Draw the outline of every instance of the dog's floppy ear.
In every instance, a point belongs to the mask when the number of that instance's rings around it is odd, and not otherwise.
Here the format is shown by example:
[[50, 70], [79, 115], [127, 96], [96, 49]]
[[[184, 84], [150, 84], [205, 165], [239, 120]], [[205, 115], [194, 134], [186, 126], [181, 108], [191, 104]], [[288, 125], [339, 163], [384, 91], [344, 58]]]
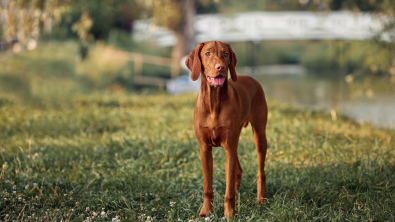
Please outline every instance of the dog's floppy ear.
[[195, 81], [198, 79], [201, 72], [201, 62], [200, 53], [204, 44], [205, 43], [199, 43], [194, 50], [190, 53], [185, 62], [185, 64], [192, 73], [191, 74], [191, 78], [194, 82]]
[[235, 69], [237, 62], [237, 60], [235, 54], [232, 49], [230, 45], [231, 44], [227, 44], [229, 51], [230, 51], [231, 59], [229, 66], [229, 70], [231, 75], [231, 79], [235, 82], [237, 81], [237, 75]]

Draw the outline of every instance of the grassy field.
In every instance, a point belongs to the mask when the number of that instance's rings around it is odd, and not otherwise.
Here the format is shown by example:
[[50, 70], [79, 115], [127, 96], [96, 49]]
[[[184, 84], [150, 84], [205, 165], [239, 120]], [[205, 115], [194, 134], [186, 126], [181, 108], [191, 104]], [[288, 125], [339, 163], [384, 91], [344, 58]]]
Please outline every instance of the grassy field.
[[[203, 183], [198, 144], [195, 138], [193, 127], [193, 112], [196, 95], [171, 96], [144, 90], [137, 94], [128, 92], [133, 68], [132, 64], [107, 58], [120, 52], [113, 48], [99, 44], [92, 46], [89, 59], [81, 64], [76, 58], [77, 43], [72, 42], [44, 44], [35, 50], [7, 57], [0, 57], [0, 196], [0, 221], [81, 221], [85, 220], [108, 221], [205, 221], [197, 217], [203, 200]], [[243, 129], [238, 151], [243, 169], [241, 188], [236, 205], [237, 221], [395, 221], [395, 132], [376, 128], [368, 125], [358, 125], [344, 118], [333, 119], [329, 113], [311, 111], [269, 101], [269, 120], [267, 132], [269, 145], [266, 166], [268, 203], [262, 206], [255, 205], [257, 161], [250, 127]], [[210, 221], [223, 221], [223, 198], [225, 189], [224, 152], [222, 148], [214, 148], [214, 188], [215, 192], [214, 213]]]
[[[197, 217], [203, 199], [202, 178], [199, 155], [199, 147], [193, 132], [193, 114], [195, 95], [183, 95], [177, 96], [159, 95], [94, 94], [74, 96], [67, 107], [47, 108], [33, 108], [19, 105], [3, 99], [0, 103], [0, 149], [2, 169], [0, 176], [0, 221], [24, 220], [39, 221], [79, 221], [91, 219], [101, 221], [177, 221], [204, 220]], [[395, 133], [365, 125], [359, 126], [346, 119], [332, 120], [330, 113], [314, 112], [269, 101], [268, 148], [266, 171], [268, 203], [262, 206], [255, 205], [257, 161], [250, 127], [243, 129], [238, 151], [243, 171], [240, 193], [236, 205], [237, 221], [395, 221], [395, 166], [394, 162]], [[214, 213], [210, 221], [223, 221], [223, 198], [225, 189], [224, 162], [224, 152], [222, 148], [214, 148], [214, 188], [215, 192]]]

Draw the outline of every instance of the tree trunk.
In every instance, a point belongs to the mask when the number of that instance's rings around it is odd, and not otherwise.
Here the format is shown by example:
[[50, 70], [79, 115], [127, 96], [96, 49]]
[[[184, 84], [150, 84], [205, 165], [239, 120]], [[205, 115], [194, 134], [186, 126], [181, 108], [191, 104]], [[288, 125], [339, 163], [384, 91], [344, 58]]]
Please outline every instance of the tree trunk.
[[195, 13], [196, 15], [195, 6], [195, 0], [180, 0], [181, 8], [181, 12], [184, 12], [183, 16], [179, 26], [177, 30], [173, 30], [176, 37], [177, 41], [172, 51], [172, 65], [173, 69], [172, 70], [171, 77], [174, 78], [178, 76], [181, 70], [181, 64], [180, 62], [183, 57], [191, 52], [195, 46], [195, 38], [194, 23]]

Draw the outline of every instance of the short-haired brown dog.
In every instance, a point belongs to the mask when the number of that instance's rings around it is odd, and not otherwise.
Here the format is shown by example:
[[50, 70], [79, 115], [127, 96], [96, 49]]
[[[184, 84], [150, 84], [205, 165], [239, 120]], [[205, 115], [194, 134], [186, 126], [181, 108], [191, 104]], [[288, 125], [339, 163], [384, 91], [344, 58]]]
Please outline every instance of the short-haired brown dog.
[[[265, 194], [266, 178], [264, 170], [267, 147], [266, 133], [267, 113], [267, 106], [264, 93], [261, 86], [257, 81], [250, 77], [236, 74], [235, 67], [237, 62], [235, 54], [229, 44], [217, 41], [212, 41], [198, 44], [194, 50], [189, 54], [186, 61], [186, 65], [191, 71], [191, 79], [195, 81], [201, 75], [201, 87], [197, 97], [194, 115], [194, 123], [195, 133], [200, 146], [200, 154], [204, 180], [204, 202], [199, 216], [208, 216], [212, 208], [212, 203], [214, 196], [212, 187], [213, 175], [213, 166], [212, 147], [222, 146], [225, 151], [225, 159], [226, 189], [224, 203], [224, 212], [225, 216], [235, 216], [235, 205], [236, 193], [239, 188], [241, 179], [242, 171], [238, 157], [237, 151], [239, 138], [242, 127], [246, 127], [250, 121], [253, 131], [253, 139], [256, 147], [258, 159], [257, 188], [257, 198], [259, 204], [265, 203]], [[227, 80], [228, 72], [229, 68], [231, 78]]]

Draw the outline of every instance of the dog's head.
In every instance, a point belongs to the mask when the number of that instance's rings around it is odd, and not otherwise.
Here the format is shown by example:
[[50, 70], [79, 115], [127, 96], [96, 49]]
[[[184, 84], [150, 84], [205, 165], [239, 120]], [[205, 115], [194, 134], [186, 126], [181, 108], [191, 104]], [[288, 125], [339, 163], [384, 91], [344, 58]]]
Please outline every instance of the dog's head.
[[192, 71], [191, 78], [194, 81], [196, 81], [201, 73], [205, 75], [203, 75], [211, 85], [223, 85], [227, 77], [228, 71], [229, 70], [233, 81], [237, 81], [237, 77], [235, 69], [237, 61], [235, 54], [231, 48], [230, 44], [217, 41], [209, 41], [211, 42], [199, 43], [193, 51], [189, 55], [186, 60], [185, 64]]

